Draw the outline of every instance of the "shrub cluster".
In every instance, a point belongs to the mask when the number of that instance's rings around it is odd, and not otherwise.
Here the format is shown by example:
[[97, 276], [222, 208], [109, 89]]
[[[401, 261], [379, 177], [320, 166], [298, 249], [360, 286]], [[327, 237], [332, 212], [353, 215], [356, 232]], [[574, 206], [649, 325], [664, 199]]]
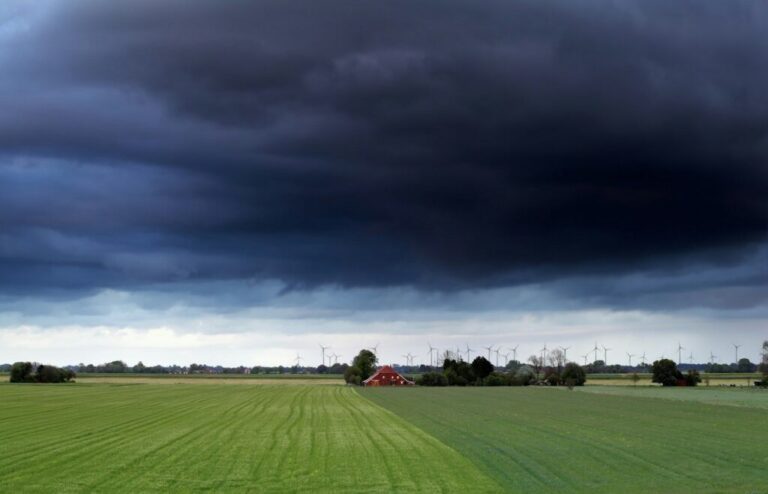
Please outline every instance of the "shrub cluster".
[[675, 362], [669, 359], [661, 359], [653, 363], [652, 368], [653, 377], [651, 382], [662, 384], [662, 386], [695, 386], [702, 381], [699, 372], [695, 370], [689, 370], [685, 375], [679, 371]]
[[64, 369], [48, 365], [39, 365], [36, 367], [29, 362], [16, 362], [11, 366], [10, 382], [15, 383], [62, 383], [72, 381], [76, 376], [74, 372], [68, 369]]
[[586, 374], [579, 364], [568, 363], [561, 373], [552, 368], [546, 370], [544, 381], [539, 381], [536, 371], [528, 365], [520, 365], [505, 372], [496, 372], [494, 367], [486, 358], [479, 356], [469, 363], [452, 359], [445, 359], [442, 372], [430, 372], [422, 374], [416, 381], [417, 385], [428, 386], [527, 386], [533, 384], [540, 384], [580, 386], [586, 382]]
[[354, 359], [352, 365], [347, 368], [344, 372], [344, 378], [346, 383], [350, 384], [359, 385], [369, 377], [374, 374], [376, 370], [377, 358], [375, 354], [367, 349], [362, 349]]

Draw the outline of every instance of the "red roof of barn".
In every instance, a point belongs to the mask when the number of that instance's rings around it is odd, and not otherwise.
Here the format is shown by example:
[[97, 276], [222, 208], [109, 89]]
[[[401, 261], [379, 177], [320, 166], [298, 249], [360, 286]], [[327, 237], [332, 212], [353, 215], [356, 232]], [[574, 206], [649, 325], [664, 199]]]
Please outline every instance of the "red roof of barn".
[[415, 384], [411, 381], [410, 381], [401, 375], [390, 366], [389, 365], [385, 365], [380, 368], [371, 376], [362, 383], [365, 384], [372, 381], [377, 380], [376, 378], [381, 377], [385, 375], [395, 375], [399, 377], [404, 380], [406, 384]]

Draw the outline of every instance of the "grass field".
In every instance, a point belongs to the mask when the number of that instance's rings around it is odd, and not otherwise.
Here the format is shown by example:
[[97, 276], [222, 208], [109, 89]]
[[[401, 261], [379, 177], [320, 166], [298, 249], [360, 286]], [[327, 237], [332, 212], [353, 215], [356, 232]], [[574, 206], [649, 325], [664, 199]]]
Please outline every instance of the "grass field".
[[338, 386], [106, 385], [18, 385], [0, 384], [0, 492], [181, 492], [190, 490], [272, 492], [455, 492], [473, 490], [492, 491], [498, 488], [465, 458], [407, 422], [363, 398], [351, 388]]
[[[420, 388], [378, 389], [320, 385], [334, 380], [274, 380], [269, 386], [258, 380], [221, 380], [217, 385], [194, 379], [194, 384], [172, 384], [172, 378], [149, 380], [150, 384], [138, 384], [127, 378], [118, 378], [118, 383], [83, 383], [59, 385], [0, 385], [0, 492], [338, 492], [602, 492], [747, 493], [768, 492], [768, 391], [744, 388], [587, 387], [571, 391], [561, 388]], [[249, 383], [253, 386], [230, 386], [230, 382]]]
[[[469, 458], [508, 492], [735, 492], [768, 492], [768, 415], [764, 407], [768, 402], [768, 392], [757, 391], [751, 406], [738, 407], [703, 404], [679, 395], [689, 390], [671, 389], [652, 390], [675, 396], [674, 400], [640, 396], [602, 394], [599, 386], [587, 392], [547, 388], [480, 388], [362, 389], [361, 394], [403, 417]], [[701, 389], [702, 394], [716, 390]]]

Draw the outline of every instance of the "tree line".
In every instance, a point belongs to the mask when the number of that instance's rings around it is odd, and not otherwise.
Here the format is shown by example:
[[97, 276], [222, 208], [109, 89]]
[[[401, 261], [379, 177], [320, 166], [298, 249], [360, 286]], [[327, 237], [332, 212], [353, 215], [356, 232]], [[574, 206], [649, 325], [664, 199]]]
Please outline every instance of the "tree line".
[[35, 364], [28, 362], [16, 362], [10, 366], [10, 383], [61, 383], [70, 382], [77, 376], [72, 370], [49, 365]]

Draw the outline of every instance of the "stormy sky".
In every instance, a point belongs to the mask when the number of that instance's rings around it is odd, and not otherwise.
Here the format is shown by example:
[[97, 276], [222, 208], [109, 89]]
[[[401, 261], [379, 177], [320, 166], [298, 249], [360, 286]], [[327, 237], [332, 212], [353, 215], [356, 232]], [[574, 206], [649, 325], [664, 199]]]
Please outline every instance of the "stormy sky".
[[520, 344], [527, 357], [544, 344], [574, 346], [582, 354], [598, 340], [616, 351], [671, 356], [679, 340], [701, 362], [712, 352], [729, 362], [734, 342], [745, 345], [741, 352], [756, 360], [760, 340], [768, 337], [768, 33], [768, 7], [759, 2], [641, 1], [389, 1], [144, 1], [4, 2], [0, 7], [0, 362], [28, 359], [65, 363], [119, 359], [157, 363], [284, 364], [300, 352], [310, 364], [319, 358], [318, 342], [333, 345], [346, 361], [358, 348], [381, 342], [382, 359], [397, 362], [405, 352], [425, 353], [427, 341], [441, 347]]

